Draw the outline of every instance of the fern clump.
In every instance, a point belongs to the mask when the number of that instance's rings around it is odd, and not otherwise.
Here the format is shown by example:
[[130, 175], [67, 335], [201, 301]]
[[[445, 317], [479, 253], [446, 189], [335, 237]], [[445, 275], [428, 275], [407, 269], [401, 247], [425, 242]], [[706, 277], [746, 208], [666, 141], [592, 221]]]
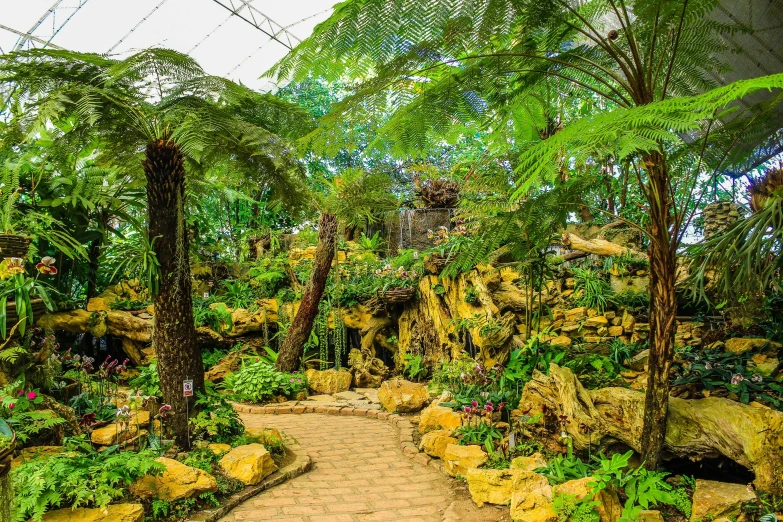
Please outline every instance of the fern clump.
[[12, 472], [14, 491], [12, 511], [13, 521], [20, 522], [31, 519], [39, 521], [46, 511], [59, 507], [103, 507], [127, 494], [127, 487], [137, 479], [146, 475], [156, 475], [163, 472], [165, 466], [155, 460], [158, 456], [154, 451], [120, 451], [119, 446], [112, 446], [101, 452], [96, 451], [85, 437], [66, 439], [63, 452], [44, 459], [31, 460], [23, 463]]

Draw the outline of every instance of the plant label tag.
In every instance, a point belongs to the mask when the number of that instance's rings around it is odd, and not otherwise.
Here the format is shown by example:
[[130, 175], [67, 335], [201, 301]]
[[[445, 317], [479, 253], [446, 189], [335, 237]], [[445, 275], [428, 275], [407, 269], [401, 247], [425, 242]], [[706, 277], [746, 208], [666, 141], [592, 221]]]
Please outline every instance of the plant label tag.
[[511, 449], [515, 448], [516, 444], [515, 437], [515, 432], [512, 431], [509, 435], [509, 448]]
[[209, 299], [210, 294], [208, 293], [210, 292], [204, 292], [203, 297], [205, 300]]
[[191, 380], [187, 380], [183, 381], [183, 395], [184, 397], [188, 397], [193, 396], [193, 381]]

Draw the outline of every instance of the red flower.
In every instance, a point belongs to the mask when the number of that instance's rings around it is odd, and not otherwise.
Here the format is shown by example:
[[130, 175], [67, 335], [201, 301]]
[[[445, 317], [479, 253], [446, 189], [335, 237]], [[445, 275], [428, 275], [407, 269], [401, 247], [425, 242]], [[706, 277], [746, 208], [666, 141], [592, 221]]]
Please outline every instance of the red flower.
[[56, 260], [50, 256], [46, 256], [41, 259], [41, 261], [36, 265], [36, 269], [42, 274], [54, 275], [57, 274], [57, 268], [53, 266]]

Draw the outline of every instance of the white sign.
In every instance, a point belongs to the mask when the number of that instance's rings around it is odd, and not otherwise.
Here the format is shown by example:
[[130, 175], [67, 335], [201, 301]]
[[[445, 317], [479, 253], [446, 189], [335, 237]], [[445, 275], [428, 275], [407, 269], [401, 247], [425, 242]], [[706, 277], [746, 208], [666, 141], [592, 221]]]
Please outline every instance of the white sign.
[[183, 395], [184, 397], [188, 397], [193, 396], [193, 381], [191, 380], [187, 380], [183, 381]]
[[203, 297], [205, 300], [209, 299], [209, 294], [210, 296], [209, 292], [204, 292]]

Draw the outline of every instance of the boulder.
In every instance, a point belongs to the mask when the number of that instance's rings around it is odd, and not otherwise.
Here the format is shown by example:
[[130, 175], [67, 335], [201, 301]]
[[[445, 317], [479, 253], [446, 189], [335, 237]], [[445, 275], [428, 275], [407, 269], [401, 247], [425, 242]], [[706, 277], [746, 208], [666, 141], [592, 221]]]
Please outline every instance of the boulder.
[[516, 457], [511, 461], [510, 468], [520, 470], [531, 472], [539, 468], [546, 467], [547, 463], [546, 461], [540, 453], [537, 452], [530, 456], [522, 456]]
[[256, 428], [251, 427], [246, 429], [246, 434], [252, 436], [259, 437], [262, 441], [267, 442], [274, 443], [278, 442], [282, 443], [283, 439], [283, 436], [280, 431], [276, 428], [272, 427], [268, 427]]
[[152, 498], [170, 502], [195, 496], [208, 491], [213, 492], [217, 491], [217, 483], [215, 478], [203, 470], [187, 466], [175, 460], [160, 456], [156, 461], [165, 465], [166, 469], [160, 476], [146, 476], [142, 477], [132, 484], [129, 488], [132, 494], [143, 499]]
[[740, 514], [740, 509], [743, 503], [755, 501], [756, 496], [752, 489], [745, 485], [697, 479], [693, 497], [691, 522], [706, 520], [710, 517], [714, 519], [721, 517], [732, 517]]
[[599, 315], [599, 316], [592, 317], [585, 320], [583, 324], [584, 327], [592, 327], [594, 328], [607, 327], [609, 322], [607, 318], [604, 316]]
[[452, 432], [451, 430], [445, 430], [441, 429], [428, 432], [423, 435], [419, 446], [422, 451], [430, 456], [442, 459], [444, 455], [447, 446], [451, 444], [458, 445], [458, 440], [451, 436]]
[[49, 458], [62, 452], [64, 448], [61, 446], [30, 446], [32, 447], [23, 448], [20, 453], [11, 463], [11, 470], [26, 462], [34, 460], [44, 460]]
[[760, 348], [769, 348], [777, 350], [781, 348], [781, 344], [762, 338], [733, 338], [725, 341], [725, 350], [736, 354], [740, 354], [752, 350]]
[[132, 422], [127, 425], [122, 427], [116, 422], [95, 430], [91, 434], [91, 439], [94, 444], [105, 446], [109, 446], [123, 442], [132, 439], [138, 435], [138, 430], [136, 424]]
[[96, 297], [88, 300], [86, 307], [87, 312], [98, 312], [105, 311], [107, 312], [111, 310], [110, 304], [108, 300], [100, 297]]
[[219, 464], [221, 468], [229, 478], [235, 479], [240, 481], [246, 485], [254, 485], [259, 483], [267, 476], [277, 470], [277, 467], [273, 460], [271, 455], [262, 444], [250, 444], [239, 446], [231, 450], [219, 460]]
[[583, 306], [564, 311], [564, 317], [565, 321], [578, 321], [586, 317], [586, 310]]
[[440, 406], [439, 404], [433, 403], [422, 411], [420, 415], [419, 428], [420, 433], [425, 433], [432, 430], [438, 430], [443, 429], [452, 431], [458, 428], [462, 425], [462, 418], [460, 414], [448, 407]]
[[514, 477], [512, 485], [511, 504], [511, 519], [529, 522], [555, 522], [558, 518], [552, 504], [552, 488], [544, 476], [531, 472], [520, 471]]
[[571, 346], [572, 342], [571, 338], [564, 335], [560, 335], [550, 340], [550, 346], [557, 348], [566, 348]]
[[143, 505], [139, 504], [115, 504], [109, 505], [102, 509], [93, 509], [79, 508], [75, 509], [67, 508], [50, 511], [44, 514], [42, 518], [42, 522], [143, 522], [145, 518]]
[[352, 380], [352, 375], [349, 371], [331, 369], [323, 371], [312, 369], [306, 370], [306, 376], [310, 390], [318, 394], [326, 394], [330, 395], [336, 393], [346, 391], [350, 388]]
[[747, 368], [749, 370], [757, 373], [765, 377], [770, 377], [775, 373], [780, 364], [778, 357], [773, 357], [763, 354], [755, 354], [748, 363]]
[[227, 375], [236, 371], [240, 368], [243, 351], [233, 351], [224, 357], [214, 366], [207, 371], [205, 375], [205, 379], [211, 382], [216, 383], [222, 382]]
[[666, 522], [662, 515], [660, 511], [656, 510], [642, 510], [639, 515], [640, 522]]
[[456, 444], [447, 445], [443, 455], [444, 469], [450, 476], [454, 477], [458, 475], [464, 477], [470, 468], [478, 468], [488, 461], [488, 455], [477, 445], [463, 446]]
[[634, 328], [636, 322], [634, 316], [626, 310], [623, 313], [621, 325], [626, 333], [630, 333], [633, 332]]
[[650, 349], [645, 349], [631, 357], [626, 363], [626, 365], [635, 371], [640, 372], [646, 371], [648, 363]]
[[519, 475], [526, 473], [525, 471], [516, 469], [506, 469], [502, 470], [494, 469], [485, 469], [469, 468], [465, 474], [471, 496], [478, 507], [482, 507], [485, 503], [501, 505], [508, 505], [511, 501], [514, 479]]
[[[594, 495], [591, 500], [596, 501], [598, 504], [595, 509], [599, 515], [601, 522], [613, 522], [619, 519], [622, 513], [622, 507], [616, 492], [607, 488]], [[591, 484], [594, 480], [591, 476], [586, 478], [571, 480], [552, 488], [555, 494], [567, 494], [575, 497], [575, 501], [581, 501], [592, 495], [593, 491]]]
[[222, 455], [231, 451], [232, 447], [228, 444], [212, 443], [207, 445], [207, 448], [211, 450], [215, 455]]
[[426, 386], [419, 383], [415, 383], [402, 379], [392, 379], [381, 384], [378, 393], [378, 397], [384, 409], [390, 412], [409, 413], [416, 412], [422, 409], [425, 403], [429, 398]]
[[612, 337], [618, 337], [623, 335], [624, 331], [624, 329], [620, 326], [610, 326], [607, 330], [608, 335]]

